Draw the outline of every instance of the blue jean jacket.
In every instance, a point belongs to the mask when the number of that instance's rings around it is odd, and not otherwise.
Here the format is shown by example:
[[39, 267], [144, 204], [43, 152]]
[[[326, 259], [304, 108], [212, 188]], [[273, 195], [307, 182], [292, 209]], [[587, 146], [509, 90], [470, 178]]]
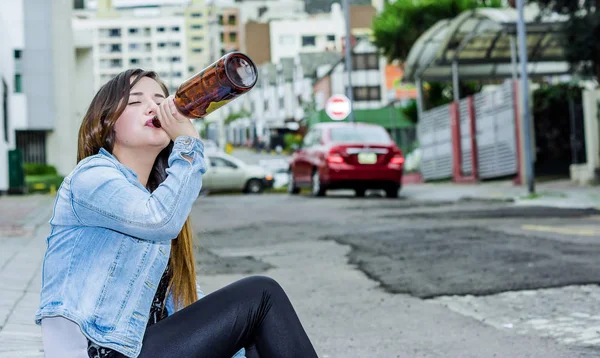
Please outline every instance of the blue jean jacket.
[[129, 357], [137, 357], [140, 352], [151, 305], [155, 292], [169, 259], [171, 240], [177, 237], [199, 193], [206, 168], [202, 141], [191, 137], [177, 137], [168, 160], [167, 177], [152, 194], [140, 183], [135, 172], [123, 165], [112, 155], [102, 148], [98, 154], [82, 160], [64, 180], [57, 193], [53, 215], [50, 221], [51, 229], [42, 266], [42, 286], [40, 296], [40, 305], [35, 318], [38, 325], [44, 317], [62, 316], [77, 323], [86, 337], [100, 345], [120, 352]]

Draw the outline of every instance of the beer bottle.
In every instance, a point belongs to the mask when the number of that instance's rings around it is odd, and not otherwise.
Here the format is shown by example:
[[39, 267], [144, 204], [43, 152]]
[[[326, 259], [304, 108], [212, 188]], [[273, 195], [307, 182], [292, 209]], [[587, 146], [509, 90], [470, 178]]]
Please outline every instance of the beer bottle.
[[[177, 90], [174, 96], [174, 102], [177, 109], [185, 116], [191, 118], [202, 118], [253, 88], [258, 78], [256, 66], [248, 56], [239, 52], [232, 52], [225, 55], [218, 60], [184, 82]], [[160, 127], [159, 120], [155, 117], [153, 123], [156, 127]]]

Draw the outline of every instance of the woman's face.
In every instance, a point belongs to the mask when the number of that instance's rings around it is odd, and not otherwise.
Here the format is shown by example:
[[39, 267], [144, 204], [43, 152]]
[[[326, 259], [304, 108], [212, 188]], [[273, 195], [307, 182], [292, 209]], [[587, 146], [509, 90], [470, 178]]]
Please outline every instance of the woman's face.
[[[127, 148], [132, 149], [151, 148], [159, 151], [168, 146], [170, 139], [166, 132], [162, 128], [157, 128], [152, 125], [152, 118], [157, 114], [158, 106], [165, 98], [164, 92], [158, 82], [148, 77], [143, 77], [131, 88], [128, 102], [125, 109], [116, 122], [114, 127], [115, 133], [115, 146], [122, 150]], [[131, 81], [136, 80], [133, 77]]]

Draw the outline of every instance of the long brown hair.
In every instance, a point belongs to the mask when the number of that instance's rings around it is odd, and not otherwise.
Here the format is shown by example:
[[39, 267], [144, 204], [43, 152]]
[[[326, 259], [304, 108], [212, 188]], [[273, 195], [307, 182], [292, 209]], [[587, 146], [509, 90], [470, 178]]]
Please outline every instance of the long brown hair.
[[[77, 162], [89, 156], [97, 154], [101, 147], [112, 154], [115, 141], [114, 125], [123, 112], [128, 102], [130, 89], [143, 77], [148, 77], [158, 82], [164, 92], [166, 98], [169, 94], [167, 88], [160, 80], [155, 72], [138, 69], [130, 69], [119, 74], [101, 87], [93, 99], [83, 119], [79, 132]], [[171, 250], [170, 265], [171, 275], [168, 289], [173, 295], [176, 309], [184, 308], [197, 300], [196, 283], [196, 276], [193, 253], [193, 240], [192, 227], [189, 216], [176, 240], [171, 240]], [[168, 159], [173, 147], [173, 141], [168, 146], [160, 152], [154, 164], [148, 180], [147, 187], [152, 193], [167, 177]]]

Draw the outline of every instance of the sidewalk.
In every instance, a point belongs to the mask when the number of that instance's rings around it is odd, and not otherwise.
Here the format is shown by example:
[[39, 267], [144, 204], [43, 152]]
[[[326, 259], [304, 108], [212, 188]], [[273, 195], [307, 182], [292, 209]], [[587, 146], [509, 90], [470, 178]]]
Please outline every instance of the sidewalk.
[[33, 195], [29, 196], [0, 196], [0, 290], [1, 294], [0, 299], [0, 358], [43, 357], [41, 342], [41, 332], [39, 327], [34, 324], [33, 318], [39, 302], [40, 278], [40, 268], [45, 248], [45, 239], [49, 229], [48, 225], [44, 225], [50, 218], [54, 197], [49, 195]]
[[401, 192], [402, 197], [414, 200], [451, 201], [475, 199], [480, 200], [501, 200], [512, 201], [517, 205], [529, 205], [571, 208], [600, 208], [600, 187], [576, 185], [567, 180], [559, 180], [536, 184], [535, 195], [530, 195], [526, 186], [516, 186], [510, 181], [498, 181], [473, 184], [439, 183], [433, 183], [413, 184], [404, 186]]

